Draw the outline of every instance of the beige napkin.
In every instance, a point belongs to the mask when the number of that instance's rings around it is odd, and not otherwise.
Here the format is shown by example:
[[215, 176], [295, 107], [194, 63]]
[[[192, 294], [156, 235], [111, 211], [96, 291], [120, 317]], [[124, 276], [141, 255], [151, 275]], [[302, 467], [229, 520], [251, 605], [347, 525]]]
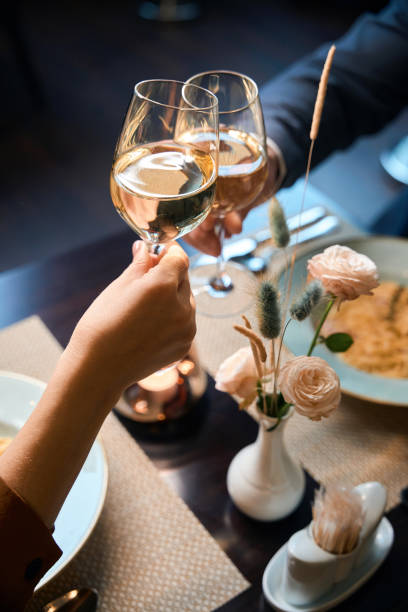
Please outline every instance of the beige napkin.
[[[107, 455], [109, 470], [109, 482], [106, 500], [100, 519], [86, 544], [68, 566], [53, 580], [37, 593], [27, 608], [29, 612], [39, 611], [47, 601], [76, 586], [89, 586], [97, 589], [100, 596], [99, 610], [103, 612], [179, 612], [183, 611], [208, 612], [217, 608], [250, 586], [229, 559], [180, 498], [164, 483], [155, 467], [115, 417], [110, 414], [101, 431], [101, 439]], [[61, 352], [61, 347], [38, 317], [32, 317], [0, 331], [0, 369], [22, 373], [44, 380], [48, 379]]]

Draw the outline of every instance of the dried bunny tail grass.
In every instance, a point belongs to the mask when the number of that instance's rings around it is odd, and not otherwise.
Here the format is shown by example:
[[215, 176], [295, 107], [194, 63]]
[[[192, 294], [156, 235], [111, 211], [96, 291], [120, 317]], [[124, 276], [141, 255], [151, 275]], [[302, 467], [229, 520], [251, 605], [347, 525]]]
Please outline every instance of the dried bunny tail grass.
[[284, 248], [289, 244], [290, 238], [290, 234], [284, 212], [277, 198], [276, 197], [272, 197], [268, 208], [269, 222], [272, 237], [275, 245], [279, 248]]
[[249, 329], [240, 325], [234, 325], [234, 329], [240, 333], [248, 338], [255, 343], [259, 352], [260, 358], [263, 363], [267, 360], [267, 355], [266, 350], [260, 337], [251, 329]]
[[290, 313], [292, 318], [298, 321], [302, 321], [308, 317], [313, 309], [320, 301], [324, 293], [323, 286], [319, 280], [314, 280], [306, 286], [304, 291], [297, 301], [293, 303], [290, 309]]
[[360, 495], [351, 488], [336, 486], [332, 486], [323, 491], [319, 489], [316, 494], [312, 511], [313, 515], [313, 536], [317, 545], [321, 548], [333, 554], [348, 554], [357, 546], [364, 517], [362, 502]]
[[316, 140], [318, 133], [325, 99], [328, 81], [332, 63], [334, 54], [336, 49], [335, 45], [332, 45], [328, 52], [322, 73], [319, 84], [318, 92], [315, 104], [310, 134], [310, 138], [312, 141]]
[[257, 315], [259, 328], [262, 336], [269, 339], [273, 339], [279, 336], [281, 329], [281, 313], [279, 301], [279, 295], [277, 289], [271, 281], [265, 280], [260, 282], [257, 292]]
[[[259, 353], [258, 348], [256, 344], [253, 340], [250, 340], [250, 344], [253, 355], [256, 368], [259, 379], [262, 379], [263, 375], [263, 371]], [[252, 329], [252, 327], [249, 321], [245, 315], [241, 315], [247, 329]]]

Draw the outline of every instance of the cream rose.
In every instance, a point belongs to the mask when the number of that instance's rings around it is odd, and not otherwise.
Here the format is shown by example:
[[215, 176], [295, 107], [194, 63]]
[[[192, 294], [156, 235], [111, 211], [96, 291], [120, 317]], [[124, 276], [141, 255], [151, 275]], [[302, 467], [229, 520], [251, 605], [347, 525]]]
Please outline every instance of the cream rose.
[[371, 290], [378, 286], [378, 273], [375, 263], [368, 257], [353, 250], [345, 246], [335, 245], [327, 248], [321, 253], [311, 258], [308, 262], [308, 271], [311, 277], [320, 280], [325, 290], [329, 293], [337, 297], [341, 300], [353, 300], [363, 294], [371, 295]]
[[279, 388], [286, 402], [292, 404], [299, 413], [313, 420], [318, 420], [327, 416], [338, 407], [341, 398], [340, 383], [337, 374], [326, 361], [318, 357], [299, 356], [287, 362], [280, 370], [278, 381]]
[[256, 382], [258, 377], [251, 348], [248, 347], [240, 349], [225, 360], [220, 366], [215, 376], [216, 388], [221, 391], [244, 398], [248, 397], [256, 391]]

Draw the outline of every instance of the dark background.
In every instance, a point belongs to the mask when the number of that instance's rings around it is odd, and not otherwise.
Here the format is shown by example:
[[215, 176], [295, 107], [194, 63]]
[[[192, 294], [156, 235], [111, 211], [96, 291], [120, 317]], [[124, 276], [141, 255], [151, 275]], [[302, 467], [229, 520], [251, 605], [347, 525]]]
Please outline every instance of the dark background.
[[[207, 1], [200, 2], [201, 16], [194, 21], [171, 23], [144, 20], [139, 15], [140, 2], [15, 2], [3, 7], [0, 34], [0, 62], [3, 78], [0, 119], [1, 157], [0, 222], [1, 226], [0, 271], [53, 255], [123, 230], [123, 223], [114, 210], [109, 196], [108, 175], [114, 146], [134, 83], [145, 78], [185, 78], [198, 71], [210, 68], [234, 69], [249, 74], [261, 85], [293, 62], [322, 43], [334, 39], [344, 33], [357, 16], [366, 10], [378, 11], [386, 2], [309, 2], [289, 0]], [[312, 173], [312, 183], [353, 214], [357, 223], [364, 226], [402, 187], [385, 174], [378, 160], [379, 151], [396, 143], [408, 126], [407, 115], [403, 114], [381, 134], [361, 141], [347, 152], [333, 156]]]

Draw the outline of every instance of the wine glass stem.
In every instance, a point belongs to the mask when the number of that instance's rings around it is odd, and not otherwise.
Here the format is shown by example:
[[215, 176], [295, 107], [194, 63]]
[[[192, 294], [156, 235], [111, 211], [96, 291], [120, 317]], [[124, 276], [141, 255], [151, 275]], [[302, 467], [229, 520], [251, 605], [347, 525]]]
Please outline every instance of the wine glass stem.
[[154, 243], [148, 242], [147, 244], [149, 253], [153, 255], [159, 255], [160, 252], [162, 248], [162, 245], [158, 243]]
[[219, 240], [220, 244], [220, 253], [217, 258], [216, 269], [216, 278], [220, 281], [225, 270], [225, 263], [226, 263], [224, 255], [225, 228], [224, 221], [223, 219], [219, 219], [215, 224], [214, 230]]
[[221, 297], [226, 293], [233, 289], [233, 285], [232, 280], [225, 271], [225, 266], [226, 262], [224, 256], [224, 248], [225, 228], [223, 219], [218, 219], [215, 225], [214, 230], [220, 242], [221, 251], [217, 259], [215, 275], [212, 279], [211, 277], [209, 284], [212, 291], [212, 294]]

